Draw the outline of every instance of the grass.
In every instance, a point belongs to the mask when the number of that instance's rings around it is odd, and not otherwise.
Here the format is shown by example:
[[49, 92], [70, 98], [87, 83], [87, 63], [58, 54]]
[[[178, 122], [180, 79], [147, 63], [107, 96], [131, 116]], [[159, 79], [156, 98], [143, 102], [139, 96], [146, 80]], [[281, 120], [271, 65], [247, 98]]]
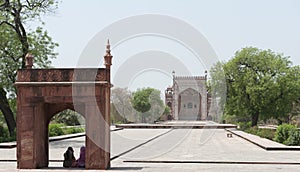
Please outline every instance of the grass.
[[55, 136], [65, 135], [70, 134], [80, 133], [85, 131], [86, 130], [82, 127], [72, 126], [66, 126], [63, 124], [49, 124], [49, 135], [50, 137]]
[[[71, 134], [80, 133], [85, 132], [85, 128], [76, 126], [67, 126], [63, 124], [49, 124], [49, 137], [56, 136]], [[13, 136], [9, 136], [9, 133], [7, 127], [0, 126], [0, 143], [7, 142], [17, 141], [16, 140], [16, 135], [14, 132]]]

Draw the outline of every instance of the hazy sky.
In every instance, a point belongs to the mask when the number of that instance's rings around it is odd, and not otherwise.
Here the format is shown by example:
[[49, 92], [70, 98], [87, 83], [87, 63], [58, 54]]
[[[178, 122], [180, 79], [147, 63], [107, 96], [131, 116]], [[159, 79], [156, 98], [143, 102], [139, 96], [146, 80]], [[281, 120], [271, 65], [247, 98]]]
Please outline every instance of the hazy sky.
[[[109, 0], [105, 1], [93, 0], [81, 1], [83, 0], [63, 0], [56, 14], [45, 18], [46, 28], [55, 41], [61, 44], [57, 50], [59, 54], [58, 58], [52, 62], [55, 67], [73, 67], [78, 66], [78, 61], [84, 50], [95, 36], [105, 28], [112, 24], [129, 17], [146, 14], [153, 14], [169, 16], [185, 22], [196, 29], [207, 39], [219, 60], [228, 60], [233, 56], [235, 51], [247, 46], [254, 46], [263, 49], [271, 49], [290, 57], [295, 65], [300, 65], [300, 1], [296, 0], [187, 0]], [[129, 60], [136, 58], [137, 54], [152, 50], [159, 50], [178, 58], [180, 62], [186, 66], [192, 75], [204, 75], [204, 70], [208, 67], [197, 67], [197, 63], [193, 63], [193, 54], [180, 44], [171, 40], [161, 37], [145, 35], [118, 43], [118, 47], [113, 48], [112, 54], [114, 55], [113, 64], [113, 78], [118, 72], [119, 68]], [[165, 71], [157, 70], [136, 71], [136, 74], [130, 79], [128, 87], [136, 88], [141, 87], [143, 82], [155, 82], [162, 87], [166, 84], [170, 86], [171, 68]], [[104, 49], [105, 42], [97, 42], [99, 49]], [[97, 58], [102, 58], [103, 54], [99, 54]], [[171, 62], [164, 66], [173, 66]], [[161, 52], [158, 59], [164, 56]], [[113, 45], [117, 41], [111, 40]], [[199, 49], [203, 48], [199, 45]], [[150, 55], [156, 55], [160, 53], [153, 54]]]

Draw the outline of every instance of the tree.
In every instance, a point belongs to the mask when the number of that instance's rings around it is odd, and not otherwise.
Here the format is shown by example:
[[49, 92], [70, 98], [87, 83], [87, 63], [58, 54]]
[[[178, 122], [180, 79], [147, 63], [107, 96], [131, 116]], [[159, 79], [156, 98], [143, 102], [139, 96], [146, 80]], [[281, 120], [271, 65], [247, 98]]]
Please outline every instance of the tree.
[[153, 122], [159, 118], [163, 113], [165, 111], [165, 107], [163, 102], [160, 97], [160, 91], [156, 89], [152, 88], [142, 88], [144, 89], [139, 89], [135, 92], [133, 93], [133, 97], [131, 101], [132, 104], [134, 109], [141, 113], [142, 121], [143, 122]]
[[30, 52], [35, 57], [36, 67], [48, 67], [52, 61], [49, 61], [57, 55], [54, 51], [54, 48], [59, 44], [54, 43], [48, 33], [38, 26], [34, 31], [29, 26], [29, 22], [39, 22], [43, 24], [41, 20], [42, 15], [54, 11], [57, 7], [58, 3], [54, 0], [0, 0], [0, 53], [0, 77], [1, 81], [0, 88], [0, 109], [5, 118], [10, 134], [13, 133], [16, 126], [12, 108], [16, 108], [9, 105], [9, 99], [15, 99], [16, 96], [14, 84], [16, 77], [16, 73], [18, 69], [25, 68], [25, 55]]
[[292, 106], [292, 110], [290, 114], [291, 117], [294, 117], [300, 114], [300, 97], [299, 99], [294, 102], [293, 102]]
[[113, 124], [121, 122], [124, 122], [125, 120], [119, 113], [114, 104], [115, 103], [110, 103], [110, 122]]
[[290, 67], [288, 71], [283, 75], [285, 76], [278, 79], [278, 84], [280, 88], [280, 92], [276, 98], [275, 101], [271, 102], [270, 106], [276, 107], [274, 114], [274, 117], [278, 120], [280, 124], [285, 123], [290, 123], [291, 119], [295, 116], [299, 114], [299, 109], [300, 87], [300, 67], [298, 66], [292, 66], [294, 67]]
[[114, 115], [121, 115], [123, 118], [123, 122], [125, 123], [128, 121], [134, 121], [133, 117], [134, 111], [131, 104], [130, 99], [131, 101], [131, 92], [126, 88], [119, 88], [117, 87], [112, 90], [111, 98], [113, 106], [112, 106], [114, 111], [115, 108], [116, 110], [119, 113]]
[[211, 67], [210, 72], [210, 78], [207, 83], [208, 93], [210, 94], [211, 98], [211, 102], [209, 110], [210, 115], [216, 120], [219, 120], [221, 115], [223, 115], [223, 113], [225, 106], [227, 90], [226, 84], [225, 73], [223, 69], [225, 62], [218, 62]]
[[69, 109], [65, 110], [52, 117], [50, 122], [55, 123], [64, 124], [68, 126], [83, 125], [84, 123], [83, 121], [85, 120], [81, 115], [74, 111]]
[[273, 117], [279, 119], [287, 115], [292, 109], [292, 105], [299, 97], [299, 80], [300, 82], [299, 67], [291, 67], [291, 62], [281, 54], [275, 53], [270, 50], [261, 50], [257, 48], [248, 47], [236, 52], [235, 57], [223, 65], [223, 67], [225, 74], [227, 89], [227, 96], [225, 108], [225, 114], [240, 116], [251, 119], [252, 125], [253, 126], [257, 125], [258, 120]]

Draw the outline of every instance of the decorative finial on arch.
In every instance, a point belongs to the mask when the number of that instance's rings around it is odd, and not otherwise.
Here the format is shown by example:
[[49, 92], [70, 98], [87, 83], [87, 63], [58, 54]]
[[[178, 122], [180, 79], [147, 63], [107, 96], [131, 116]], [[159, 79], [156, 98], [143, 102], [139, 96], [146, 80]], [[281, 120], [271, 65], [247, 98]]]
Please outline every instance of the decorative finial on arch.
[[108, 38], [107, 40], [106, 51], [106, 55], [111, 55], [110, 52], [111, 52], [110, 47], [110, 43]]
[[107, 41], [106, 49], [106, 53], [104, 57], [105, 61], [105, 65], [107, 69], [110, 69], [111, 64], [112, 66], [112, 61], [111, 63], [112, 59], [113, 56], [111, 54], [110, 45], [109, 38]]
[[32, 69], [33, 65], [33, 55], [29, 53], [27, 53], [25, 57], [25, 65], [26, 69]]

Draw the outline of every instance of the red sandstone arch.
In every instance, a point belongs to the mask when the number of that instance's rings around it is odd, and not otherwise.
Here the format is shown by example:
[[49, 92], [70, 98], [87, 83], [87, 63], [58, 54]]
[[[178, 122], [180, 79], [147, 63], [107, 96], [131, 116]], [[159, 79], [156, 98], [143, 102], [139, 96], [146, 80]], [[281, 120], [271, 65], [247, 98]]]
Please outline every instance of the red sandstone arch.
[[30, 169], [48, 167], [49, 148], [48, 127], [49, 122], [53, 115], [66, 109], [71, 109], [83, 115], [86, 120], [86, 169], [106, 169], [110, 167], [110, 90], [111, 86], [110, 79], [110, 73], [111, 59], [110, 50], [108, 44], [105, 59], [106, 68], [72, 69], [31, 69], [32, 65], [32, 61], [27, 57], [27, 69], [18, 70], [16, 85], [17, 91], [17, 168], [22, 169]]

